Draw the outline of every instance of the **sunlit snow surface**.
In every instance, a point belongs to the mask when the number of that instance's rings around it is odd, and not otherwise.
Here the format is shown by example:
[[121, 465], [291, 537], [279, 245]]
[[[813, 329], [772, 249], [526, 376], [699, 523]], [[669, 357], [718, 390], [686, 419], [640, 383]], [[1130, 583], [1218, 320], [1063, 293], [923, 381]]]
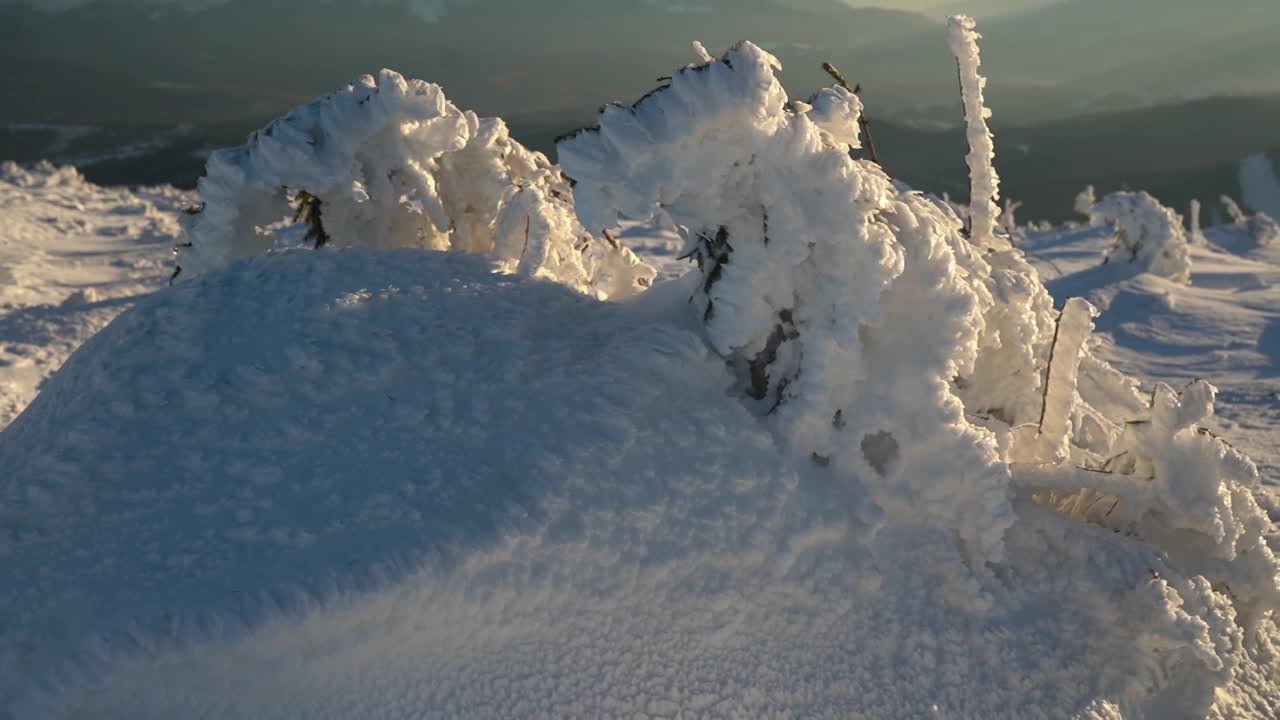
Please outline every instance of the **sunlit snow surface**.
[[[0, 439], [0, 706], [16, 717], [769, 717], [1183, 717], [1206, 692], [1204, 667], [1186, 648], [1161, 646], [1171, 634], [1149, 610], [1167, 561], [1146, 544], [1021, 503], [1007, 538], [1008, 561], [980, 586], [946, 532], [908, 522], [869, 535], [857, 511], [864, 499], [805, 458], [792, 460], [729, 390], [733, 379], [690, 321], [687, 284], [674, 280], [627, 304], [603, 304], [544, 282], [495, 276], [481, 258], [416, 251], [297, 251], [256, 258], [152, 295], [88, 342]], [[1085, 295], [1101, 307], [1099, 352], [1145, 380], [1203, 377], [1219, 384], [1218, 429], [1259, 461], [1270, 483], [1279, 483], [1276, 256], [1195, 248], [1190, 287], [1098, 265], [1107, 246], [1096, 230], [1034, 236], [1026, 243], [1057, 299]], [[115, 192], [86, 186], [73, 191], [4, 188], [3, 269], [21, 280], [7, 287], [0, 346], [28, 345], [47, 353], [41, 366], [0, 366], [5, 403], [24, 405], [39, 379], [96, 327], [49, 323], [48, 340], [7, 329], [35, 311], [53, 315], [61, 298], [90, 282], [137, 283], [120, 297], [164, 287], [169, 239], [103, 209]], [[1271, 718], [1280, 710], [1271, 624], [1213, 708], [1220, 716]], [[621, 236], [670, 278], [678, 244], [632, 229]], [[98, 272], [120, 274], [90, 281], [65, 253], [93, 248], [99, 228], [119, 225]], [[116, 258], [154, 262], [133, 281]], [[62, 232], [30, 233], [45, 215], [62, 223]], [[1209, 239], [1229, 246], [1227, 231], [1209, 230]]]

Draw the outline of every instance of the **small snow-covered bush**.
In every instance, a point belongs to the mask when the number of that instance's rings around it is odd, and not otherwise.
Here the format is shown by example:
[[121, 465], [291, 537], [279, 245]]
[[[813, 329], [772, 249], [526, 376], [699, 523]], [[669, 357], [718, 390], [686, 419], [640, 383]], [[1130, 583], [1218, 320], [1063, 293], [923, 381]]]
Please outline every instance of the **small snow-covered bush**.
[[1021, 421], [1038, 411], [1036, 348], [1045, 348], [1053, 332], [1051, 302], [1020, 255], [1009, 251], [985, 253], [961, 236], [961, 222], [943, 202], [896, 186], [877, 165], [852, 159], [847, 150], [858, 145], [859, 100], [839, 87], [824, 90], [809, 103], [790, 103], [774, 75], [778, 60], [748, 42], [713, 61], [677, 70], [670, 83], [632, 106], [610, 105], [593, 127], [560, 142], [560, 158], [575, 185], [578, 214], [588, 228], [610, 227], [622, 213], [633, 218], [666, 213], [685, 230], [703, 279], [693, 300], [716, 349], [735, 365], [743, 392], [794, 449], [837, 471], [863, 477], [886, 511], [924, 517], [954, 528], [975, 560], [1000, 558], [1004, 531], [1012, 521], [1006, 475], [994, 435], [965, 421], [965, 394], [976, 409], [995, 410]]
[[1252, 215], [1247, 214], [1234, 199], [1227, 195], [1222, 195], [1220, 200], [1232, 222], [1239, 230], [1244, 232], [1252, 242], [1258, 246], [1267, 246], [1280, 241], [1280, 223], [1265, 212], [1259, 211]]
[[[202, 204], [189, 216], [185, 227], [188, 243], [180, 248], [179, 267], [188, 276], [297, 240], [296, 223], [308, 223], [307, 237], [341, 246], [360, 245], [384, 249], [414, 247], [491, 255], [504, 269], [551, 278], [601, 298], [621, 298], [647, 286], [655, 274], [623, 246], [589, 235], [573, 217], [571, 194], [557, 167], [512, 139], [503, 120], [463, 112], [447, 100], [439, 86], [383, 70], [376, 80], [367, 75], [343, 89], [297, 108], [253, 134], [244, 146], [214, 152], [198, 188]], [[300, 198], [305, 204], [291, 223], [287, 220]]]
[[1162, 205], [1148, 192], [1114, 192], [1089, 207], [1090, 222], [1095, 225], [1112, 225], [1116, 230], [1116, 243], [1106, 260], [1132, 263], [1141, 270], [1181, 283], [1190, 282], [1191, 264], [1187, 236], [1181, 217], [1173, 210]]
[[[776, 79], [777, 59], [745, 42], [718, 59], [677, 70], [669, 84], [630, 106], [609, 106], [597, 124], [560, 142], [561, 161], [576, 185], [578, 215], [588, 228], [610, 227], [620, 217], [669, 216], [683, 229], [700, 272], [692, 301], [714, 347], [735, 369], [740, 394], [790, 449], [865, 491], [878, 507], [864, 514], [883, 524], [923, 522], [951, 529], [974, 568], [1001, 561], [1022, 500], [1155, 543], [1171, 558], [1157, 589], [1123, 609], [1153, 648], [1151, 673], [1168, 678], [1179, 663], [1193, 663], [1214, 679], [1195, 702], [1212, 702], [1212, 684], [1226, 682], [1247, 630], [1256, 629], [1278, 605], [1280, 565], [1264, 540], [1269, 523], [1251, 494], [1258, 476], [1250, 463], [1197, 425], [1211, 409], [1212, 387], [1197, 383], [1180, 396], [1164, 388], [1145, 401], [1129, 380], [1088, 351], [1094, 308], [1074, 298], [1058, 313], [1038, 276], [1017, 248], [981, 248], [961, 233], [962, 222], [945, 202], [896, 186], [877, 165], [849, 157], [857, 142], [857, 100], [834, 87], [821, 95], [844, 112], [814, 114], [821, 101], [791, 104]], [[1181, 247], [1175, 278], [1187, 273], [1182, 227], [1147, 195], [1115, 195], [1093, 206], [1097, 221], [1117, 222], [1145, 262]], [[1232, 611], [1220, 591], [1239, 600]], [[1148, 228], [1167, 233], [1157, 243]]]

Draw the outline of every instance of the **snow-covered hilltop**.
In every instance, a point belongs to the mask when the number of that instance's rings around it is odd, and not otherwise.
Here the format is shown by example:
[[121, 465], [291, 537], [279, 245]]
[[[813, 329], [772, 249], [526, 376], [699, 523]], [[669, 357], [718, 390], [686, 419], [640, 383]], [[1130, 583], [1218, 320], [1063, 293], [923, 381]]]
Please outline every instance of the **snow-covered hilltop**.
[[[962, 214], [850, 153], [860, 145], [861, 100], [841, 86], [789, 101], [774, 57], [747, 41], [675, 70], [667, 85], [560, 140], [560, 167], [510, 141], [501, 122], [456, 109], [436, 86], [384, 72], [296, 110], [238, 147], [215, 155], [175, 242], [178, 194], [146, 190], [124, 231], [148, 263], [146, 280], [112, 280], [135, 306], [88, 340], [0, 436], [0, 707], [13, 717], [877, 717], [1275, 718], [1280, 712], [1280, 565], [1270, 545], [1277, 506], [1253, 462], [1217, 432], [1213, 368], [1226, 370], [1229, 394], [1252, 383], [1276, 393], [1279, 261], [1264, 242], [1228, 247], [1269, 227], [1261, 215], [1188, 236], [1179, 217], [1147, 195], [1087, 199], [1091, 225], [1007, 234], [999, 215], [973, 21], [953, 22], [969, 120], [975, 204]], [[30, 175], [8, 168], [0, 202], [34, 228], [56, 204], [95, 197], [86, 227], [108, 227], [110, 193], [48, 168]], [[1226, 408], [1273, 483], [1280, 480], [1274, 404], [1232, 401]], [[1211, 324], [1243, 344], [1222, 355], [1184, 344]], [[695, 267], [673, 279], [663, 249], [677, 233]], [[183, 272], [164, 290], [158, 253], [176, 243]], [[53, 313], [55, 274], [29, 300]], [[1204, 380], [1170, 371], [1191, 358]], [[31, 243], [87, 251], [46, 234]]]

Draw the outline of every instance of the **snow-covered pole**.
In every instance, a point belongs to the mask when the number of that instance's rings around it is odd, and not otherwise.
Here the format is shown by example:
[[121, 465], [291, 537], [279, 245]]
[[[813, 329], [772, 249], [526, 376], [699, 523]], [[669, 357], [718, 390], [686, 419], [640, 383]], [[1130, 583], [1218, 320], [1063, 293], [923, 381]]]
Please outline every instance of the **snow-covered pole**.
[[993, 164], [995, 153], [993, 137], [986, 123], [991, 111], [985, 107], [983, 96], [986, 80], [978, 71], [981, 60], [977, 42], [980, 35], [975, 31], [976, 23], [970, 16], [958, 15], [949, 19], [950, 48], [957, 60], [966, 121], [969, 152], [966, 158], [970, 174], [971, 238], [978, 245], [987, 245], [993, 242], [998, 218], [1001, 212], [997, 202], [999, 195], [999, 179]]

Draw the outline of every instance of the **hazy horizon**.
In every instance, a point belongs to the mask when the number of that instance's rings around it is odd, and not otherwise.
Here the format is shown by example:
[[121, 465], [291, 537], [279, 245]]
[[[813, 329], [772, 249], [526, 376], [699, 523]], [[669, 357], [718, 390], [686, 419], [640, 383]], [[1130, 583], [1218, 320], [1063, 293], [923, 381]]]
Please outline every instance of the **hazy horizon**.
[[1280, 105], [1280, 2], [1175, 0], [590, 0], [352, 0], [348, 2], [271, 0], [0, 0], [0, 134], [0, 158], [90, 163], [106, 182], [194, 182], [209, 148], [242, 142], [246, 133], [290, 108], [385, 66], [441, 85], [458, 106], [506, 119], [521, 142], [551, 154], [554, 136], [588, 122], [602, 103], [634, 101], [674, 68], [694, 60], [688, 43], [698, 39], [716, 54], [737, 40], [750, 39], [781, 58], [787, 92], [802, 98], [831, 81], [819, 67], [830, 61], [864, 87], [864, 101], [901, 176], [953, 194], [959, 191], [954, 127], [960, 122], [954, 60], [948, 50], [943, 15], [963, 11], [979, 18], [987, 92], [1003, 164], [1033, 213], [1069, 212], [1060, 200], [1088, 183], [1149, 186], [1176, 200], [1223, 191], [1235, 163], [1250, 153], [1280, 151], [1280, 128], [1273, 120]]

